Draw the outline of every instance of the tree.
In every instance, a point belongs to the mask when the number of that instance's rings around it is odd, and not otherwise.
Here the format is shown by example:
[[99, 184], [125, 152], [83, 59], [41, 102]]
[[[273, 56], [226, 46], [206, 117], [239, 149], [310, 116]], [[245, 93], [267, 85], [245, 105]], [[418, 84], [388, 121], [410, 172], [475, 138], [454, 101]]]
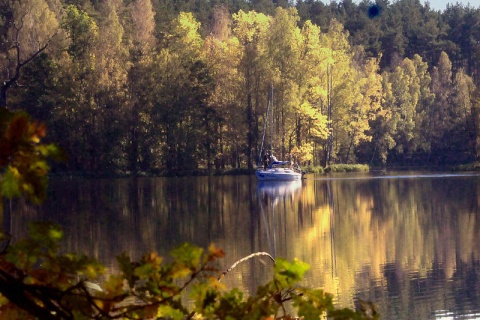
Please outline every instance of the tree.
[[[99, 37], [99, 27], [93, 18], [84, 11], [80, 10], [75, 5], [68, 5], [62, 25], [68, 37], [67, 52], [58, 63], [61, 65], [57, 90], [60, 97], [55, 106], [54, 117], [58, 124], [54, 127], [54, 137], [66, 137], [64, 146], [71, 158], [68, 164], [70, 170], [82, 170], [94, 172], [100, 167], [96, 155], [96, 143], [98, 128], [98, 119], [99, 109], [95, 99], [98, 87], [96, 67], [99, 57], [95, 53]], [[75, 132], [67, 130], [74, 123], [82, 123]]]
[[393, 108], [390, 108], [390, 103], [393, 103], [394, 99], [392, 88], [392, 84], [390, 81], [391, 74], [387, 72], [383, 72], [381, 76], [382, 82], [382, 91], [384, 99], [382, 106], [383, 106], [383, 110], [377, 114], [376, 118], [370, 122], [371, 129], [373, 140], [373, 151], [370, 159], [370, 165], [375, 164], [385, 166], [387, 163], [388, 153], [395, 145], [394, 137], [396, 129], [396, 122], [393, 113]]
[[124, 153], [122, 146], [126, 133], [125, 127], [127, 126], [125, 114], [125, 107], [129, 98], [127, 89], [128, 73], [130, 67], [128, 47], [125, 42], [126, 34], [120, 15], [125, 9], [121, 3], [113, 0], [106, 0], [99, 6], [98, 11], [103, 18], [98, 23], [98, 39], [102, 40], [97, 42], [91, 53], [96, 56], [92, 78], [97, 80], [96, 86], [92, 89], [94, 98], [96, 123], [92, 139], [95, 146], [93, 154], [96, 172], [100, 168], [106, 172], [113, 172], [125, 168]]
[[462, 67], [466, 73], [472, 76], [477, 86], [479, 81], [478, 74], [478, 60], [480, 53], [480, 47], [477, 40], [480, 33], [479, 23], [480, 21], [480, 10], [468, 6], [464, 6], [458, 3], [455, 5], [448, 6], [443, 16], [444, 19], [450, 28], [448, 30], [448, 40], [453, 44], [445, 50], [452, 62], [454, 73]]
[[41, 53], [46, 50], [50, 42], [57, 32], [58, 24], [55, 14], [44, 0], [33, 0], [29, 1], [16, 1], [8, 2], [11, 12], [7, 13], [5, 23], [6, 45], [0, 53], [0, 66], [2, 70], [2, 83], [0, 87], [0, 107], [7, 107], [7, 93], [12, 87], [17, 86], [21, 76], [21, 72], [23, 68], [37, 57]]
[[394, 135], [395, 145], [394, 152], [390, 154], [392, 161], [401, 163], [406, 161], [410, 161], [414, 150], [413, 139], [414, 135], [416, 110], [418, 104], [420, 87], [419, 86], [419, 80], [416, 74], [415, 67], [411, 59], [405, 58], [400, 66], [396, 67], [392, 73], [390, 79], [391, 83], [392, 95], [388, 95], [387, 103], [387, 107], [392, 111], [391, 126], [394, 130]]
[[449, 147], [448, 152], [445, 156], [445, 161], [451, 163], [464, 163], [476, 161], [477, 147], [476, 110], [477, 107], [475, 97], [476, 88], [471, 77], [467, 76], [461, 68], [456, 74], [453, 83], [452, 98], [451, 123], [448, 130], [445, 133], [442, 139], [446, 141]]
[[331, 20], [330, 27], [328, 33], [324, 34], [322, 38], [322, 45], [329, 49], [329, 59], [324, 72], [322, 81], [327, 93], [325, 102], [323, 100], [323, 113], [327, 115], [329, 135], [324, 148], [324, 154], [323, 165], [327, 166], [332, 162], [336, 162], [341, 161], [345, 157], [350, 141], [348, 137], [347, 127], [347, 123], [351, 120], [348, 115], [350, 111], [361, 97], [359, 89], [355, 82], [357, 72], [353, 66], [353, 53], [348, 41], [348, 33], [344, 31], [343, 27], [337, 20]]
[[383, 31], [382, 27], [384, 16], [389, 14], [385, 12], [389, 9], [378, 2], [377, 0], [374, 5], [371, 1], [363, 0], [358, 5], [353, 12], [344, 16], [345, 21], [344, 24], [346, 30], [348, 30], [350, 38], [350, 42], [352, 46], [360, 46], [364, 48], [367, 57], [377, 57], [381, 55], [383, 51], [382, 44], [380, 40], [383, 35]]
[[343, 163], [349, 163], [350, 159], [350, 154], [355, 154], [355, 150], [357, 146], [364, 142], [368, 142], [372, 141], [373, 132], [370, 129], [371, 123], [375, 121], [377, 117], [385, 114], [382, 103], [383, 103], [382, 78], [378, 72], [380, 59], [375, 59], [371, 58], [364, 62], [362, 69], [358, 71], [358, 78], [356, 82], [359, 88], [360, 94], [359, 100], [355, 102], [349, 112], [348, 118], [350, 120], [346, 128], [350, 141]]
[[[273, 114], [274, 123], [268, 124], [275, 127], [274, 135], [270, 138], [273, 144], [270, 148], [277, 148], [276, 152], [280, 154], [281, 158], [285, 158], [292, 148], [295, 137], [295, 133], [298, 115], [296, 114], [301, 102], [300, 98], [301, 94], [299, 89], [300, 85], [297, 73], [301, 63], [300, 59], [302, 42], [300, 30], [297, 26], [299, 18], [295, 8], [287, 9], [277, 8], [274, 16], [271, 21], [270, 31], [267, 37], [267, 47], [268, 63], [270, 71], [271, 85], [274, 87], [272, 100], [273, 110], [270, 110]], [[263, 87], [263, 92], [268, 91], [268, 87]]]
[[292, 107], [295, 112], [294, 140], [292, 152], [295, 156], [303, 162], [316, 160], [314, 146], [319, 145], [328, 138], [327, 120], [327, 116], [322, 113], [322, 101], [326, 101], [327, 91], [322, 83], [322, 78], [324, 74], [324, 70], [331, 60], [329, 54], [329, 49], [322, 47], [320, 40], [320, 28], [307, 20], [300, 31], [300, 38], [297, 46], [298, 54], [295, 66], [291, 72], [297, 92], [293, 91], [292, 95], [295, 99]]
[[140, 170], [147, 171], [153, 166], [154, 160], [153, 150], [155, 149], [155, 140], [153, 137], [155, 133], [153, 129], [154, 125], [152, 117], [152, 111], [154, 100], [153, 91], [154, 87], [153, 76], [151, 72], [155, 51], [156, 44], [155, 33], [155, 14], [150, 0], [138, 0], [130, 4], [128, 11], [130, 15], [127, 20], [131, 23], [127, 37], [128, 37], [129, 59], [130, 66], [128, 70], [128, 91], [124, 109], [127, 126], [126, 135], [126, 150], [127, 170], [135, 174]]
[[[87, 61], [91, 61], [90, 52], [96, 43], [98, 34], [98, 24], [89, 16], [87, 12], [80, 10], [75, 5], [69, 5], [67, 8], [65, 17], [62, 26], [68, 34], [69, 40], [68, 52], [74, 61], [81, 59], [85, 59]], [[84, 70], [92, 67], [91, 65], [85, 65]]]
[[202, 58], [201, 49], [203, 45], [203, 41], [198, 32], [199, 24], [190, 13], [181, 13], [172, 24], [171, 29], [165, 40], [167, 40], [165, 48], [154, 58], [154, 78], [152, 83], [156, 85], [154, 94], [157, 98], [153, 106], [153, 114], [160, 125], [158, 129], [162, 136], [161, 144], [163, 161], [170, 172], [174, 172], [197, 169], [203, 155], [200, 147], [204, 142], [201, 138], [203, 134], [201, 125], [207, 123], [202, 120], [208, 107], [209, 96], [213, 89], [213, 84], [210, 72]]
[[[451, 60], [453, 68], [456, 70], [465, 66], [467, 61], [465, 56], [466, 52], [462, 48], [466, 40], [467, 35], [464, 33], [464, 29], [466, 10], [462, 5], [458, 4], [456, 5], [447, 5], [446, 9], [441, 16], [442, 21], [446, 24], [447, 28], [445, 39], [445, 42], [448, 44], [444, 50]], [[437, 64], [440, 53], [431, 60], [431, 65]]]
[[432, 157], [437, 161], [442, 163], [445, 150], [445, 142], [442, 138], [449, 128], [452, 123], [452, 118], [453, 114], [451, 113], [452, 103], [452, 91], [453, 85], [452, 64], [448, 56], [445, 52], [442, 52], [439, 58], [438, 65], [432, 70], [432, 91], [435, 95], [434, 108], [432, 108], [430, 116], [431, 121], [430, 125], [430, 129], [432, 133]]
[[154, 33], [155, 27], [155, 13], [153, 10], [152, 2], [149, 0], [139, 0], [132, 2], [130, 9], [133, 29], [132, 33], [133, 49], [139, 52], [140, 55], [145, 55], [150, 52], [156, 46]]
[[381, 66], [382, 70], [389, 68], [390, 70], [394, 69], [404, 56], [405, 52], [405, 46], [408, 41], [404, 34], [402, 16], [399, 11], [400, 6], [395, 6], [395, 7], [384, 10], [381, 29], [384, 31], [380, 39], [382, 46], [382, 57]]
[[259, 105], [258, 100], [263, 98], [259, 89], [264, 80], [268, 80], [264, 75], [268, 70], [265, 65], [265, 40], [270, 23], [270, 18], [263, 14], [252, 11], [246, 13], [241, 10], [238, 13], [233, 15], [233, 33], [238, 39], [242, 49], [242, 57], [240, 65], [240, 71], [243, 77], [243, 87], [241, 99], [245, 113], [245, 121], [247, 128], [247, 134], [245, 146], [245, 152], [247, 160], [247, 167], [252, 169], [256, 155], [254, 154], [256, 141], [258, 141], [258, 112], [255, 107]]
[[206, 137], [207, 165], [211, 166], [213, 160], [217, 169], [225, 169], [226, 165], [236, 165], [239, 156], [238, 149], [246, 129], [244, 123], [237, 121], [243, 117], [240, 100], [242, 83], [239, 68], [241, 56], [241, 48], [238, 39], [232, 35], [232, 18], [225, 7], [218, 7], [214, 12], [214, 18], [211, 35], [206, 38], [202, 52], [203, 57], [212, 75], [215, 86], [208, 103], [215, 113], [210, 113], [210, 117], [214, 115], [214, 119], [205, 116]]
[[434, 106], [435, 95], [431, 90], [431, 77], [428, 68], [428, 64], [418, 55], [414, 55], [413, 60], [418, 80], [419, 89], [420, 89], [416, 110], [414, 136], [413, 144], [417, 155], [417, 159], [423, 159], [423, 161], [428, 161], [428, 156], [431, 151], [431, 134], [430, 119], [431, 111]]

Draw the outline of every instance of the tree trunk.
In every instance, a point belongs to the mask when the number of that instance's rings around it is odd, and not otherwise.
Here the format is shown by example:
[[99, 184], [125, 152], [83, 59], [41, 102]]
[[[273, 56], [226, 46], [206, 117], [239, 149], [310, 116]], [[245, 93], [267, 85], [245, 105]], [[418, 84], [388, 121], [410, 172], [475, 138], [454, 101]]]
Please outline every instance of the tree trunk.
[[327, 66], [327, 117], [328, 125], [327, 123], [328, 133], [328, 137], [327, 141], [325, 158], [324, 163], [324, 167], [326, 167], [330, 164], [331, 156], [333, 148], [333, 139], [332, 116], [332, 105], [331, 101], [332, 81], [332, 75], [331, 66]]
[[345, 162], [347, 165], [349, 160], [349, 155], [354, 143], [355, 133], [353, 133], [351, 139], [346, 155]]
[[252, 99], [251, 94], [249, 91], [247, 98], [247, 121], [248, 125], [247, 142], [247, 162], [248, 168], [253, 168], [252, 156], [253, 142], [253, 116]]
[[298, 147], [300, 147], [301, 143], [301, 121], [300, 117], [297, 117], [296, 122], [296, 135], [295, 140], [297, 148]]
[[134, 173], [137, 173], [137, 169], [138, 149], [138, 143], [136, 131], [135, 126], [132, 126], [130, 130], [130, 141], [129, 162], [129, 170]]
[[11, 84], [7, 83], [9, 82], [4, 82], [1, 87], [0, 90], [0, 107], [5, 108], [7, 107], [7, 91], [9, 88]]

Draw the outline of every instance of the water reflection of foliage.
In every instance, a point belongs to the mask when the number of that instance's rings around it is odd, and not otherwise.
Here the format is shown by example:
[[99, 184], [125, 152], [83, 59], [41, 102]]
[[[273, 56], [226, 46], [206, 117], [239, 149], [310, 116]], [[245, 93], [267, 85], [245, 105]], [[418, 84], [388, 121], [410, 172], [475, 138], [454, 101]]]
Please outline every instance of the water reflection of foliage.
[[[428, 288], [429, 295], [443, 294], [452, 289], [448, 284], [454, 278], [459, 266], [463, 265], [477, 275], [475, 265], [479, 258], [477, 246], [471, 245], [479, 242], [478, 225], [476, 219], [478, 212], [477, 198], [478, 186], [476, 179], [447, 180], [435, 179], [366, 179], [355, 181], [318, 181], [304, 188], [303, 197], [317, 210], [314, 219], [314, 227], [307, 230], [303, 243], [308, 243], [312, 252], [299, 257], [312, 264], [317, 275], [326, 275], [319, 282], [328, 291], [339, 294], [339, 302], [345, 305], [351, 305], [356, 291], [362, 297], [369, 293], [369, 299], [390, 301], [383, 306], [391, 305], [390, 314], [395, 313], [391, 298], [397, 296], [410, 299], [396, 301], [400, 310], [409, 310], [412, 300], [416, 299], [415, 294], [403, 294], [411, 291], [415, 292], [415, 287], [410, 283], [422, 283], [426, 286], [430, 285], [429, 277], [440, 269], [443, 276], [442, 286], [433, 286]], [[326, 225], [326, 217], [330, 217], [330, 230], [317, 227]], [[306, 248], [296, 248], [296, 255], [304, 252]], [[315, 209], [307, 208], [302, 211], [315, 211]], [[478, 288], [478, 282], [475, 282], [474, 287]]]
[[[309, 263], [312, 267], [304, 282], [311, 286], [319, 286], [334, 294], [338, 302], [344, 306], [353, 306], [356, 297], [373, 300], [384, 307], [383, 313], [409, 312], [425, 319], [433, 310], [446, 309], [462, 310], [468, 304], [474, 307], [473, 290], [478, 287], [478, 271], [480, 230], [477, 220], [479, 209], [479, 181], [474, 178], [441, 178], [362, 179], [352, 180], [306, 180], [299, 191], [274, 201], [264, 196], [265, 210], [271, 210], [274, 204], [275, 218], [268, 217], [271, 228], [274, 223], [277, 240], [277, 255], [289, 258], [298, 258]], [[39, 209], [38, 218], [50, 218], [46, 213], [55, 210], [64, 213], [54, 218], [66, 228], [69, 250], [92, 252], [104, 262], [122, 250], [133, 256], [151, 249], [156, 249], [161, 253], [182, 241], [189, 241], [205, 246], [214, 241], [226, 251], [225, 265], [230, 265], [239, 257], [268, 249], [269, 244], [261, 217], [256, 185], [252, 177], [206, 177], [167, 179], [107, 180], [75, 180], [65, 184], [60, 181], [52, 181], [51, 195], [59, 194], [59, 190], [78, 196], [78, 202], [66, 197]], [[247, 290], [256, 287], [261, 276], [270, 277], [261, 262], [253, 260], [229, 279]], [[458, 291], [466, 287], [464, 302], [442, 297], [462, 296]], [[412, 304], [423, 294], [428, 295], [410, 311]], [[32, 208], [28, 208], [27, 218], [32, 220], [36, 214]], [[22, 219], [13, 220], [18, 231], [25, 221]], [[462, 276], [470, 278], [467, 284]]]

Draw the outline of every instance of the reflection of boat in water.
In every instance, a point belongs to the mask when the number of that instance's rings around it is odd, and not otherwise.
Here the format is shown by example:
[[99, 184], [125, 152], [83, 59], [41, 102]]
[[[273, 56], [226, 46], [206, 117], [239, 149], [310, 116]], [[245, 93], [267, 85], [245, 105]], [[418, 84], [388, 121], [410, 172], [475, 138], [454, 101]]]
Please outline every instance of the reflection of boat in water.
[[[294, 197], [299, 194], [302, 186], [302, 180], [297, 180], [293, 181], [259, 181], [257, 184], [257, 193], [262, 220], [265, 227], [267, 241], [269, 248], [269, 252], [275, 259], [276, 253], [277, 231], [277, 225], [281, 219], [282, 213], [285, 209], [282, 205], [278, 206], [279, 203], [293, 202]], [[280, 216], [276, 213], [276, 211], [280, 211]]]
[[302, 185], [302, 180], [295, 180], [293, 181], [259, 181], [257, 184], [257, 192], [259, 196], [264, 196], [264, 195], [273, 200], [276, 198], [287, 196], [292, 194], [296, 191], [300, 189]]

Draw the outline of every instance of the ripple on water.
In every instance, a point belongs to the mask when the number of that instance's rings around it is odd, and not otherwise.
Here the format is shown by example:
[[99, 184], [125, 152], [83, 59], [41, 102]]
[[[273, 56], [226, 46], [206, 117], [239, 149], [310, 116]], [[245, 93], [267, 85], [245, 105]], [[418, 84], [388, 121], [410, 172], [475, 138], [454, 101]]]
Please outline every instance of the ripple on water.
[[[381, 274], [373, 272], [371, 266], [367, 264], [361, 266], [355, 273], [355, 288], [350, 292], [342, 292], [342, 295], [347, 295], [353, 298], [353, 302], [357, 307], [359, 299], [375, 302], [382, 319], [394, 320], [409, 319], [480, 319], [480, 278], [476, 267], [479, 263], [474, 261], [471, 265], [460, 265], [449, 278], [446, 274], [441, 265], [435, 265], [430, 269], [418, 271], [410, 271], [395, 263], [388, 263], [381, 266]], [[340, 303], [345, 300], [338, 296], [335, 302]]]

